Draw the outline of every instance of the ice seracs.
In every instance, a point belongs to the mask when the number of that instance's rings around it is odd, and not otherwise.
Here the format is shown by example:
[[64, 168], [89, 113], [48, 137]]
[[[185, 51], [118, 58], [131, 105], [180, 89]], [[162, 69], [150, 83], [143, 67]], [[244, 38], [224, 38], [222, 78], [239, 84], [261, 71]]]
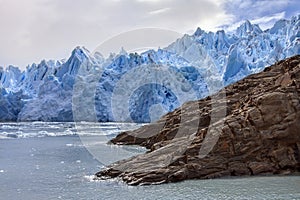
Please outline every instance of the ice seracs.
[[[69, 59], [58, 61], [50, 60], [28, 66], [23, 72], [16, 67], [0, 68], [0, 84], [1, 88], [0, 101], [0, 121], [70, 121], [74, 120], [87, 121], [115, 121], [120, 120], [117, 115], [125, 115], [124, 121], [147, 122], [156, 119], [161, 115], [176, 108], [186, 101], [204, 97], [219, 90], [225, 86], [241, 79], [250, 74], [260, 72], [266, 67], [280, 60], [300, 53], [300, 14], [288, 20], [284, 19], [277, 21], [272, 28], [263, 31], [256, 25], [247, 20], [234, 31], [229, 33], [223, 30], [215, 32], [207, 32], [199, 28], [191, 35], [185, 35], [163, 49], [151, 50], [141, 53], [129, 53], [120, 46], [120, 54], [111, 54], [108, 58], [104, 58], [99, 52], [92, 53], [83, 47], [77, 47], [73, 50]], [[123, 90], [126, 99], [122, 99], [116, 92]], [[166, 72], [172, 75], [174, 79], [166, 79]], [[81, 115], [72, 116], [75, 108]], [[185, 95], [187, 92], [195, 96]], [[175, 82], [172, 87], [171, 82]], [[124, 108], [125, 104], [129, 108]]]
[[[259, 72], [265, 67], [274, 63], [280, 60], [300, 53], [299, 48], [299, 15], [291, 18], [291, 20], [279, 20], [270, 30], [262, 31], [258, 25], [252, 24], [247, 20], [237, 28], [237, 31], [227, 34], [222, 30], [215, 33], [210, 32], [206, 32], [198, 28], [193, 35], [186, 35], [173, 43], [166, 48], [169, 51], [176, 53], [195, 65], [202, 69], [202, 74], [211, 74], [212, 70], [215, 75], [222, 76], [223, 85], [227, 85], [241, 79], [250, 74]], [[210, 65], [202, 60], [211, 60]]]

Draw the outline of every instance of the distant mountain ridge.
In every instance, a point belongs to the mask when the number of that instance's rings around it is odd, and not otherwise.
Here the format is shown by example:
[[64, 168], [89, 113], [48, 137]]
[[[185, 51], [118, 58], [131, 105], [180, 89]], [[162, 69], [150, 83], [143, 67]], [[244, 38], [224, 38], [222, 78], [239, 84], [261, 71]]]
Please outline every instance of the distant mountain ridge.
[[[80, 68], [89, 66], [96, 75], [100, 66], [102, 74], [97, 80], [83, 80], [97, 82], [97, 89], [95, 95], [95, 109], [97, 121], [115, 121], [111, 102], [114, 90], [120, 80], [133, 69], [146, 65], [156, 64], [183, 76], [191, 86], [191, 92], [195, 93], [195, 98], [202, 98], [229, 84], [239, 80], [250, 74], [261, 71], [267, 66], [277, 61], [300, 53], [300, 14], [288, 20], [283, 19], [276, 22], [272, 28], [264, 31], [260, 29], [258, 25], [253, 25], [247, 20], [233, 33], [228, 34], [223, 30], [215, 32], [206, 32], [198, 27], [193, 35], [185, 35], [174, 42], [167, 47], [156, 51], [152, 50], [139, 54], [130, 54], [123, 52], [105, 59], [98, 53], [93, 55], [83, 47], [75, 47], [69, 59], [61, 61], [43, 61], [39, 64], [33, 64], [22, 71], [12, 65], [6, 69], [0, 68], [0, 121], [73, 121], [72, 100], [74, 84]], [[129, 102], [129, 108], [131, 120], [137, 122], [148, 122], [160, 116], [150, 116], [149, 111], [152, 106], [158, 104], [162, 104], [163, 112], [159, 115], [173, 110], [182, 103], [174, 93], [165, 85], [158, 87], [154, 85], [142, 86], [139, 90], [134, 91]], [[81, 116], [79, 120], [89, 121], [88, 117]], [[196, 100], [187, 98], [182, 100]], [[128, 118], [123, 120], [130, 121]]]

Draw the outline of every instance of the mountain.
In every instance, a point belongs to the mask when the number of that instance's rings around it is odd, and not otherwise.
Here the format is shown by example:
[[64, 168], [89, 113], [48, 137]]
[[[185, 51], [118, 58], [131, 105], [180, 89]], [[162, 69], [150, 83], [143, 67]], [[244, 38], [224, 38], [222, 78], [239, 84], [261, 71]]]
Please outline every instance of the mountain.
[[164, 49], [150, 50], [140, 54], [123, 51], [116, 55], [112, 54], [107, 58], [103, 58], [100, 53], [91, 54], [85, 47], [75, 47], [69, 59], [58, 61], [50, 60], [29, 66], [22, 72], [16, 67], [10, 66], [6, 69], [0, 68], [0, 84], [1, 88], [0, 121], [74, 121], [123, 121], [146, 122], [155, 121], [165, 113], [173, 110], [186, 101], [199, 99], [216, 92], [225, 86], [241, 79], [248, 75], [262, 71], [265, 67], [277, 61], [300, 53], [300, 36], [299, 23], [300, 15], [293, 17], [289, 20], [278, 20], [271, 29], [262, 31], [258, 25], [254, 25], [247, 21], [237, 28], [235, 32], [227, 33], [223, 30], [212, 33], [198, 28], [193, 35], [185, 35], [174, 42]]
[[228, 176], [242, 176], [274, 174], [296, 174], [300, 172], [300, 139], [299, 134], [300, 122], [300, 55], [278, 62], [272, 66], [266, 68], [261, 72], [250, 76], [226, 87], [214, 95], [197, 101], [187, 102], [181, 107], [165, 115], [158, 121], [142, 127], [136, 130], [122, 133], [110, 141], [115, 144], [132, 145], [140, 145], [150, 149], [147, 153], [113, 163], [102, 171], [97, 173], [97, 179], [120, 178], [128, 184], [135, 185], [156, 184], [181, 181], [187, 179], [204, 179]]

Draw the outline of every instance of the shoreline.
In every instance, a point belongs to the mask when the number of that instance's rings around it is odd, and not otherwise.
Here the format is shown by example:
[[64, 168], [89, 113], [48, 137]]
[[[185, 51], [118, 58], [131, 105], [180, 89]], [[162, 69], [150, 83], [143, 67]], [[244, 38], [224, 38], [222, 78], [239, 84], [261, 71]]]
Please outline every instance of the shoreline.
[[[100, 179], [119, 177], [125, 182], [131, 185], [145, 185], [155, 183], [165, 183], [182, 181], [188, 179], [206, 179], [230, 176], [253, 176], [265, 174], [291, 174], [300, 172], [300, 138], [298, 132], [300, 128], [300, 105], [299, 101], [300, 87], [300, 55], [276, 63], [262, 72], [252, 75], [225, 88], [227, 106], [222, 105], [222, 99], [218, 101], [220, 106], [213, 107], [211, 102], [214, 96], [223, 95], [219, 93], [201, 100], [186, 103], [180, 108], [165, 115], [156, 122], [142, 127], [136, 130], [124, 132], [110, 141], [114, 144], [130, 145], [135, 144], [149, 148], [150, 152], [131, 158], [119, 161], [109, 166], [107, 170], [101, 171], [95, 174]], [[226, 116], [222, 119], [225, 123], [218, 123], [221, 119], [214, 124], [213, 134], [219, 135], [218, 141], [214, 144], [214, 138], [210, 138], [208, 132], [210, 125], [210, 115], [215, 111], [219, 112], [226, 109]], [[198, 155], [201, 148], [205, 142], [213, 146], [207, 155]], [[190, 130], [196, 127], [191, 127], [196, 117], [200, 118], [196, 133]], [[179, 125], [186, 128], [178, 138]], [[186, 121], [180, 121], [183, 115]]]

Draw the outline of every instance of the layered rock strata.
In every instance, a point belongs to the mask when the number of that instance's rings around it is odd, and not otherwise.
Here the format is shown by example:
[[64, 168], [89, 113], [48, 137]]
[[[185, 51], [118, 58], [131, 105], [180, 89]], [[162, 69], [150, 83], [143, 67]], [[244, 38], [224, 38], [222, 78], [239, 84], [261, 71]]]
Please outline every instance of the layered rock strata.
[[122, 133], [110, 141], [114, 144], [129, 145], [140, 145], [150, 149], [147, 153], [114, 163], [95, 175], [99, 178], [111, 178], [118, 177], [130, 185], [155, 184], [180, 181], [188, 179], [203, 179], [227, 176], [244, 176], [268, 174], [291, 174], [300, 172], [300, 55], [279, 62], [267, 68], [262, 72], [251, 75], [244, 79], [227, 87], [214, 95], [201, 100], [186, 103], [180, 108], [165, 115], [158, 121], [133, 131]]

